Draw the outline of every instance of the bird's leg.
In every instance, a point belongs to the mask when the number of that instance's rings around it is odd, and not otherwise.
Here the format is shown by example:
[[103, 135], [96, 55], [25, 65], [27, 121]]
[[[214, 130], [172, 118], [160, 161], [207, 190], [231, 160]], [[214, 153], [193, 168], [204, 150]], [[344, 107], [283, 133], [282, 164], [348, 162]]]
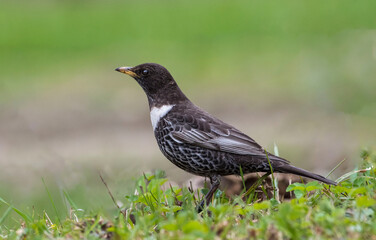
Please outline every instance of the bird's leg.
[[205, 206], [209, 204], [213, 196], [213, 195], [218, 188], [220, 184], [220, 176], [216, 175], [212, 176], [210, 176], [211, 186], [210, 190], [209, 191], [205, 196], [198, 207], [198, 212], [201, 212]]

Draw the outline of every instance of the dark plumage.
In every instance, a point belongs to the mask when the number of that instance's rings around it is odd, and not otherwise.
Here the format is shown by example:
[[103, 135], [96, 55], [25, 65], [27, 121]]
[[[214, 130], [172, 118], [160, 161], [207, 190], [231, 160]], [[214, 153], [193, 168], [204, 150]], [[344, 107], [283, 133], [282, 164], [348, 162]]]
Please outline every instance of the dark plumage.
[[266, 152], [262, 147], [251, 138], [232, 126], [223, 122], [196, 106], [184, 95], [171, 75], [163, 66], [151, 62], [133, 67], [122, 67], [115, 70], [132, 76], [144, 90], [148, 98], [154, 132], [159, 148], [168, 159], [177, 166], [186, 171], [197, 175], [209, 177], [213, 183], [206, 200], [210, 200], [214, 191], [218, 188], [220, 180], [219, 176], [235, 174], [240, 176], [240, 167], [244, 173], [259, 172], [271, 172], [267, 158], [268, 155], [274, 172], [291, 173], [310, 178], [329, 184], [335, 185], [335, 182], [324, 177], [290, 165], [289, 161]]

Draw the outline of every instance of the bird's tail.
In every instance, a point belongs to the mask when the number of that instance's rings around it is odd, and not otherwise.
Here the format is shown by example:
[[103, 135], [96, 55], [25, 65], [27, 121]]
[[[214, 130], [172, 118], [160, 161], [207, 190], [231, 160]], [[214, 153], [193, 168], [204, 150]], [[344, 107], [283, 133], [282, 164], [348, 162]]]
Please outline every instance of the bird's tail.
[[290, 173], [317, 180], [323, 182], [327, 184], [333, 185], [337, 185], [337, 183], [320, 175], [306, 171], [306, 170], [296, 167], [293, 166], [288, 164], [284, 164], [277, 167], [275, 169], [276, 172], [286, 173]]

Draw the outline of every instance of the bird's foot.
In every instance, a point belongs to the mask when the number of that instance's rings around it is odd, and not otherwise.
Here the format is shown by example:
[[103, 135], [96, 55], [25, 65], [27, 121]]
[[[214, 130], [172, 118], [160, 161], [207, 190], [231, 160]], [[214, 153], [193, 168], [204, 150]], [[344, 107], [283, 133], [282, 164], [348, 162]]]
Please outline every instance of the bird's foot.
[[205, 196], [203, 200], [201, 202], [197, 207], [197, 211], [198, 213], [202, 212], [206, 205], [207, 207], [211, 201], [213, 196], [215, 192], [218, 188], [220, 184], [220, 176], [216, 176], [216, 175], [210, 177], [211, 183], [211, 187], [209, 191]]

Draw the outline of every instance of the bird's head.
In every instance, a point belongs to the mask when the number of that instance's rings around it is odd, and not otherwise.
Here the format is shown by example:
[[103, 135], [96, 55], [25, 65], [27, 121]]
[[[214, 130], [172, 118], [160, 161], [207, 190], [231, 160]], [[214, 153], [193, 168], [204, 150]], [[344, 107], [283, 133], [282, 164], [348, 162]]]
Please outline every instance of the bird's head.
[[120, 67], [115, 69], [116, 71], [127, 74], [135, 79], [143, 89], [148, 97], [149, 101], [153, 101], [157, 99], [169, 99], [176, 95], [180, 95], [181, 92], [174, 79], [166, 68], [158, 64], [152, 63], [145, 63], [132, 67]]

